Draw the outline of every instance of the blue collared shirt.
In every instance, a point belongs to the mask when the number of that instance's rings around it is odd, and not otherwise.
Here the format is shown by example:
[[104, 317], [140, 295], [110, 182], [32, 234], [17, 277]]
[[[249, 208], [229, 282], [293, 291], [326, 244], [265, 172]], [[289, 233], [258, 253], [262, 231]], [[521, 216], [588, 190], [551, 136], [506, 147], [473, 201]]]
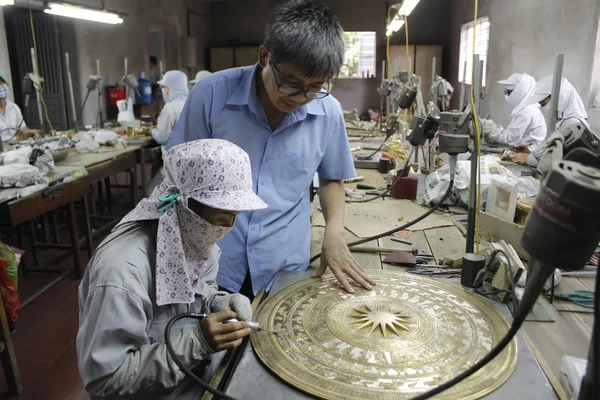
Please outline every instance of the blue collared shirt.
[[341, 107], [338, 101], [332, 96], [313, 101], [291, 113], [287, 114], [275, 130], [271, 129], [256, 90], [256, 73], [260, 73], [260, 67], [257, 65], [227, 70], [211, 75], [195, 85], [168, 143], [167, 148], [189, 141], [206, 138], [218, 138], [228, 140], [239, 146], [249, 154], [253, 178], [253, 190], [269, 205], [266, 210], [239, 213], [233, 230], [218, 243], [222, 250], [217, 284], [231, 291], [239, 291], [249, 269], [251, 276], [254, 293], [262, 287], [270, 288], [276, 274], [282, 270], [302, 271], [309, 265], [311, 234], [309, 188], [315, 173], [327, 180], [341, 180], [355, 177], [355, 172]]

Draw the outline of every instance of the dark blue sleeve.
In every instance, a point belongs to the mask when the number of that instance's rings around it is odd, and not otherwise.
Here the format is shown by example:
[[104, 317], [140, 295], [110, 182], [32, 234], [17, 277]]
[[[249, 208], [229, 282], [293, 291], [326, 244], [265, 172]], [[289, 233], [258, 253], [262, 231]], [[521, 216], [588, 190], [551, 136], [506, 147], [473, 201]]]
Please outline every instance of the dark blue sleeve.
[[200, 139], [212, 138], [210, 127], [209, 119], [212, 100], [212, 86], [207, 84], [201, 84], [204, 82], [199, 82], [193, 89], [190, 96], [186, 102], [176, 125], [165, 147], [167, 150], [175, 146], [183, 143]]

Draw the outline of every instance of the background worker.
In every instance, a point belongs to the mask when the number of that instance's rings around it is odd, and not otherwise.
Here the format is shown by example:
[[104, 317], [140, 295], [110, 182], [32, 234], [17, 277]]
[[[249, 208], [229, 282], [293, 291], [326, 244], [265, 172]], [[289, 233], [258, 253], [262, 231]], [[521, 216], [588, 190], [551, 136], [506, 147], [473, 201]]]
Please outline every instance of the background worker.
[[10, 89], [7, 77], [3, 74], [0, 74], [0, 139], [3, 142], [7, 142], [13, 140], [23, 140], [33, 136], [39, 135], [40, 131], [29, 129], [26, 124], [19, 106], [9, 100]]
[[506, 129], [501, 126], [496, 124], [490, 119], [482, 119], [482, 126], [484, 133], [484, 138], [487, 143], [505, 145], [515, 147], [525, 147], [531, 151], [535, 150], [545, 139], [547, 129], [544, 117], [537, 104], [528, 103], [529, 98], [535, 93], [536, 82], [534, 78], [524, 73], [514, 73], [509, 78], [497, 82], [504, 86], [504, 93], [507, 103], [514, 107], [511, 113], [511, 121]]
[[[163, 99], [165, 104], [159, 115], [156, 128], [152, 130], [152, 135], [155, 141], [162, 146], [163, 159], [165, 155], [164, 146], [167, 142], [179, 118], [189, 94], [187, 74], [177, 70], [165, 72], [163, 79], [157, 82], [161, 88]], [[162, 181], [164, 177], [164, 167], [161, 167], [153, 176], [147, 189], [147, 193], [151, 193]]]
[[[557, 108], [558, 113], [556, 126], [553, 132], [557, 133], [575, 123], [583, 123], [589, 128], [587, 121], [588, 116], [584, 104], [576, 90], [573, 86], [566, 78], [562, 78]], [[542, 156], [554, 141], [561, 140], [560, 136], [549, 131], [549, 136], [540, 147], [533, 152], [526, 148], [519, 148], [519, 153], [514, 157], [512, 161], [520, 164], [526, 164], [532, 166], [537, 167]], [[533, 95], [529, 98], [528, 103], [533, 104], [539, 103], [543, 112], [547, 109], [549, 114], [549, 105], [551, 101], [551, 96], [553, 80], [553, 75], [542, 78], [538, 81]]]

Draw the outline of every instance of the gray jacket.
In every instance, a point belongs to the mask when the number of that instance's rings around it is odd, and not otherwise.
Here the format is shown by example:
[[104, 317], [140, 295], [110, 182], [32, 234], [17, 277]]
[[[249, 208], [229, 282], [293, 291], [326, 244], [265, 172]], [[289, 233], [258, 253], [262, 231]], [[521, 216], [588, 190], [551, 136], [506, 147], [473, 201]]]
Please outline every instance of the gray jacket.
[[[138, 398], [143, 399], [199, 399], [202, 393], [200, 389], [187, 379], [168, 354], [164, 339], [164, 330], [169, 320], [175, 315], [186, 312], [209, 312], [209, 299], [217, 290], [216, 280], [220, 250], [216, 244], [212, 250], [206, 275], [199, 281], [195, 303], [157, 306], [155, 302], [155, 252], [157, 221], [143, 221], [124, 225], [116, 229], [101, 244], [90, 261], [79, 288], [79, 331], [77, 337], [77, 348], [79, 371], [86, 389], [92, 399]], [[175, 350], [187, 367], [199, 369], [204, 368], [212, 351], [201, 333], [197, 320], [185, 319], [172, 327], [171, 340]]]

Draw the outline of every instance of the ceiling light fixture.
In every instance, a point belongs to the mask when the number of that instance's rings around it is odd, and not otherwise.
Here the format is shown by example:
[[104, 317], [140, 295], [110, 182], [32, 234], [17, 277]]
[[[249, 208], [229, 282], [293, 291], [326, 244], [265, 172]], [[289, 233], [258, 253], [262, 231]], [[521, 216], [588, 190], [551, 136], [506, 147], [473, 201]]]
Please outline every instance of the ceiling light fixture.
[[391, 36], [395, 32], [399, 31], [404, 24], [404, 17], [410, 15], [410, 14], [418, 4], [420, 0], [404, 0], [403, 2], [391, 7], [398, 8], [398, 10], [394, 17], [387, 27], [386, 32], [386, 36]]
[[86, 20], [96, 22], [111, 24], [119, 24], [123, 23], [123, 20], [119, 14], [105, 11], [103, 10], [96, 10], [86, 7], [62, 3], [48, 3], [47, 8], [45, 8], [43, 12], [54, 15]]
[[14, 0], [0, 0], [0, 6], [7, 6], [14, 5]]

